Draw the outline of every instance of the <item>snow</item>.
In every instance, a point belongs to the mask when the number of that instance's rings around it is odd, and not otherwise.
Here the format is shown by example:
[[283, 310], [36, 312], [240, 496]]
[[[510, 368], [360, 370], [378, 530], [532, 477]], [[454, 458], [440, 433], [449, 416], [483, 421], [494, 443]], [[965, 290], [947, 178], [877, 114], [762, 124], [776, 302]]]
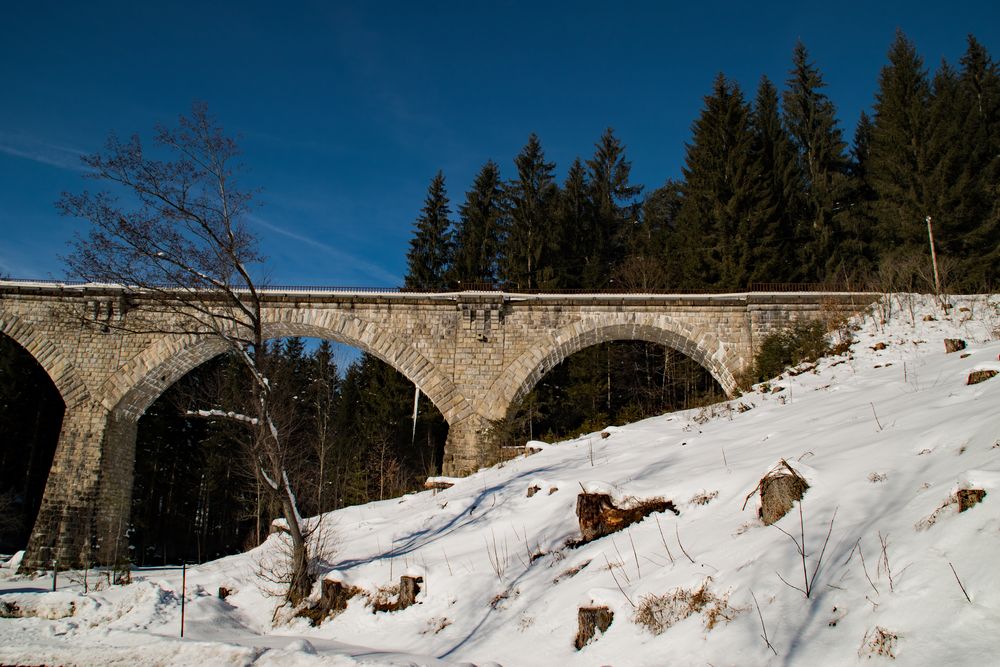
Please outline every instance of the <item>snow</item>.
[[[280, 601], [258, 572], [281, 554], [280, 533], [256, 550], [187, 569], [186, 633], [180, 638], [180, 569], [135, 570], [130, 586], [108, 586], [91, 571], [88, 594], [83, 592], [83, 573], [59, 573], [59, 590], [51, 593], [51, 575], [31, 579], [0, 568], [0, 609], [8, 618], [0, 619], [0, 663], [87, 665], [457, 665], [660, 665], [664, 664], [817, 665], [868, 664], [882, 648], [905, 665], [984, 664], [1000, 649], [1000, 588], [996, 580], [996, 555], [1000, 550], [1000, 377], [966, 386], [969, 371], [998, 367], [998, 299], [959, 296], [948, 315], [928, 297], [906, 297], [885, 325], [868, 316], [860, 319], [850, 354], [822, 359], [810, 370], [769, 383], [785, 389], [775, 394], [760, 389], [725, 403], [604, 430], [570, 441], [530, 446], [540, 452], [453, 481], [453, 487], [341, 510], [321, 518], [329, 547], [327, 577], [375, 592], [407, 574], [425, 579], [416, 605], [392, 613], [373, 613], [363, 597], [352, 598], [346, 610], [318, 627], [275, 610]], [[656, 513], [620, 532], [571, 549], [566, 542], [580, 538], [573, 509], [581, 488], [623, 500], [659, 497], [672, 500], [681, 514]], [[744, 503], [762, 476], [785, 459], [811, 486], [796, 509], [771, 528], [757, 520], [757, 495]], [[713, 624], [708, 607], [687, 616], [670, 604], [672, 624], [657, 635], [636, 622], [636, 607], [655, 596], [691, 594], [703, 586], [727, 605]], [[608, 630], [578, 652], [573, 646], [580, 606], [607, 605], [615, 615]], [[807, 574], [817, 570], [810, 599], [780, 580], [803, 587], [802, 561], [794, 542], [804, 534]], [[955, 494], [970, 487], [987, 491], [983, 502], [959, 514]], [[945, 354], [943, 338], [962, 338], [970, 344], [962, 353]], [[232, 591], [224, 601], [216, 595], [221, 585]], [[764, 644], [762, 624], [777, 656]]]

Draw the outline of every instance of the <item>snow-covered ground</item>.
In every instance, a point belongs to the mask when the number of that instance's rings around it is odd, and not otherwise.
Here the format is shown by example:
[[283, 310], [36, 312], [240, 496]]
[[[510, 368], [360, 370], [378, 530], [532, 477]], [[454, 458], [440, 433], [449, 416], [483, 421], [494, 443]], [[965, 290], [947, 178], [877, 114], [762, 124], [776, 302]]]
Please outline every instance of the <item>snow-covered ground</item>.
[[[417, 604], [401, 611], [375, 614], [362, 596], [319, 627], [283, 616], [258, 574], [278, 545], [276, 536], [257, 550], [188, 569], [185, 637], [179, 638], [181, 574], [177, 569], [135, 571], [133, 583], [82, 594], [81, 575], [61, 574], [58, 592], [47, 592], [52, 580], [1, 573], [2, 608], [21, 617], [0, 619], [0, 663], [82, 665], [222, 664], [293, 665], [555, 665], [852, 664], [894, 658], [901, 664], [996, 664], [1000, 650], [1000, 377], [967, 386], [970, 370], [1000, 369], [1000, 301], [960, 296], [947, 316], [930, 299], [902, 296], [893, 301], [893, 318], [883, 327], [872, 315], [859, 320], [852, 351], [721, 405], [659, 417], [541, 448], [540, 453], [474, 474], [449, 488], [346, 509], [324, 517], [332, 578], [375, 592], [409, 573], [424, 576]], [[655, 514], [619, 533], [573, 548], [566, 545], [580, 536], [574, 508], [581, 489], [610, 491], [617, 499], [662, 497], [680, 511]], [[757, 519], [757, 481], [784, 458], [809, 481], [800, 522], [797, 508], [770, 528]], [[574, 648], [579, 607], [605, 605], [615, 614], [608, 630], [580, 650]], [[954, 494], [965, 487], [986, 490], [984, 501], [959, 514]], [[804, 596], [803, 564], [794, 541], [779, 528], [804, 541], [811, 596]], [[945, 355], [944, 338], [963, 338], [968, 349]], [[636, 621], [660, 620], [659, 635]], [[217, 596], [220, 585], [234, 591], [224, 601]]]

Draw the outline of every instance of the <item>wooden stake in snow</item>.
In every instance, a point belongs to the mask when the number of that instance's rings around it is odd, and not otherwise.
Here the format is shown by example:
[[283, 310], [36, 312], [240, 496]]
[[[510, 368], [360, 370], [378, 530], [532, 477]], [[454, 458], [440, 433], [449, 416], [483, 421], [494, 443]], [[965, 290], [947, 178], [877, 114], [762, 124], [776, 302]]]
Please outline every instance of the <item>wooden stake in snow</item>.
[[181, 598], [180, 635], [182, 638], [184, 635], [185, 613], [186, 585], [186, 561], [182, 561], [182, 594]]
[[932, 261], [935, 285], [935, 292], [936, 296], [940, 297], [941, 292], [939, 275], [932, 229], [932, 220], [931, 216], [927, 216], [926, 219], [929, 241]]

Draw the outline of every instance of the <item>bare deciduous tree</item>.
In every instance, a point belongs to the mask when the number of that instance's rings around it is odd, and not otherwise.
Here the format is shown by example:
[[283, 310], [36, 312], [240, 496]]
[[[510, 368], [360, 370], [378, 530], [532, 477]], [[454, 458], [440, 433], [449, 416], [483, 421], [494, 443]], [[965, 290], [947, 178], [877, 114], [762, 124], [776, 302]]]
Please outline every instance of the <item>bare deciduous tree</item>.
[[125, 290], [126, 297], [135, 296], [133, 310], [115, 326], [134, 333], [195, 334], [218, 337], [241, 360], [247, 405], [239, 410], [213, 410], [211, 415], [236, 421], [246, 426], [248, 450], [261, 479], [282, 510], [292, 545], [290, 577], [286, 600], [294, 605], [308, 595], [313, 582], [303, 524], [289, 477], [289, 447], [281, 423], [288, 411], [268, 380], [271, 361], [265, 337], [260, 279], [255, 275], [262, 261], [255, 236], [245, 227], [253, 193], [237, 185], [239, 149], [234, 140], [224, 134], [203, 104], [196, 104], [175, 128], [157, 126], [151, 152], [136, 135], [123, 142], [112, 134], [103, 152], [83, 158], [92, 178], [108, 188], [96, 193], [64, 194], [58, 204], [63, 213], [90, 221], [89, 233], [77, 236], [67, 261], [72, 272], [84, 280], [116, 284]]

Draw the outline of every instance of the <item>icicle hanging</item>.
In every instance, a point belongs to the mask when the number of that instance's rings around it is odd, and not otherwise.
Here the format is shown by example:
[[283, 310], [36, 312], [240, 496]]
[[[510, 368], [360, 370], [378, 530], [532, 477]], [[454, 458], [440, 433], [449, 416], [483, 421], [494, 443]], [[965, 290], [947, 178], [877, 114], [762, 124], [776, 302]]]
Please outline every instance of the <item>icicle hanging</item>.
[[415, 387], [414, 401], [413, 408], [412, 423], [411, 446], [415, 445], [415, 440], [420, 393], [419, 387]]

